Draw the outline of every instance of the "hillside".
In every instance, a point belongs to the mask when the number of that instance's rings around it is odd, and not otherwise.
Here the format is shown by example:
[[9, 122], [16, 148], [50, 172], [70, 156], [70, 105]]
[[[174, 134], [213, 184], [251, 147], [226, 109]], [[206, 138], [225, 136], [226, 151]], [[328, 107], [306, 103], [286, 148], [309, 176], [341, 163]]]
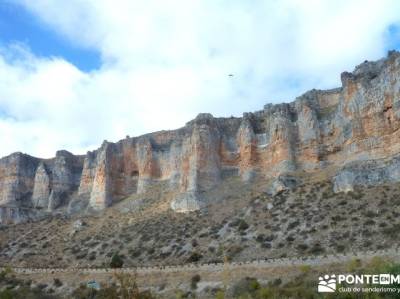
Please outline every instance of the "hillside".
[[234, 179], [227, 179], [221, 186], [209, 192], [208, 196], [216, 199], [202, 211], [188, 213], [176, 213], [169, 208], [168, 195], [161, 192], [157, 196], [156, 191], [146, 193], [145, 201], [137, 195], [128, 198], [99, 215], [83, 217], [67, 217], [61, 214], [39, 221], [3, 227], [0, 238], [0, 263], [24, 267], [101, 267], [109, 266], [111, 256], [118, 251], [123, 258], [124, 266], [178, 265], [190, 262], [223, 262], [225, 257], [232, 261], [245, 261], [258, 259], [354, 252], [399, 247], [399, 240], [395, 237], [400, 226], [399, 216], [400, 183], [359, 189], [352, 192], [335, 194], [332, 190], [332, 183], [325, 181], [308, 181], [291, 190], [284, 191], [271, 197], [262, 192], [263, 182], [248, 185]]
[[61, 149], [53, 159], [41, 159], [17, 152], [0, 160], [0, 266], [35, 268], [108, 268], [113, 256], [118, 255], [126, 267], [181, 265], [192, 263], [225, 263], [278, 258], [304, 258], [308, 256], [392, 249], [400, 245], [397, 236], [400, 222], [400, 52], [391, 51], [387, 57], [375, 62], [364, 62], [351, 73], [342, 73], [342, 87], [327, 91], [311, 90], [290, 103], [267, 105], [260, 111], [245, 114], [239, 118], [215, 118], [209, 114], [202, 114], [178, 130], [157, 132], [112, 143], [105, 141], [99, 149], [80, 157]]

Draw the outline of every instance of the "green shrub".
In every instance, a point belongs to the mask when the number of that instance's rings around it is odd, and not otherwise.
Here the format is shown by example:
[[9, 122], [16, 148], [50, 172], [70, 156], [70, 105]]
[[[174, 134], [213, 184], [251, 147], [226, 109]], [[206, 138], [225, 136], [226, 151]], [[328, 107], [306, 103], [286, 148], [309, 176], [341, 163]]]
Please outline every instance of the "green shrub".
[[60, 279], [56, 278], [54, 278], [53, 283], [54, 281], [54, 286], [57, 287], [57, 288], [62, 286], [63, 284]]
[[[82, 284], [72, 292], [71, 297], [73, 299], [83, 299], [92, 298], [96, 298], [97, 291], [95, 289], [89, 288], [86, 285]], [[112, 298], [111, 296], [110, 299]]]
[[347, 266], [348, 271], [351, 272], [355, 272], [360, 269], [361, 265], [361, 260], [356, 258], [355, 258], [351, 260]]
[[315, 243], [311, 249], [310, 248], [310, 253], [314, 254], [316, 255], [321, 254], [325, 252], [325, 249], [320, 245], [322, 244], [317, 243], [316, 244]]
[[288, 224], [288, 225], [287, 229], [290, 230], [294, 229], [296, 227], [300, 224], [300, 222], [296, 220], [297, 221], [294, 221]]
[[390, 227], [385, 227], [382, 231], [385, 235], [392, 236], [393, 236], [397, 235], [400, 229], [400, 224], [397, 223]]
[[234, 297], [234, 298], [238, 298], [242, 297], [247, 298], [245, 297], [248, 293], [251, 297], [255, 297], [256, 291], [260, 289], [260, 285], [256, 278], [247, 277], [237, 282], [232, 288], [232, 293]]
[[300, 251], [306, 251], [308, 249], [308, 245], [303, 243], [304, 244], [301, 244], [297, 245], [297, 249]]
[[222, 290], [218, 290], [215, 296], [215, 299], [225, 299], [225, 292]]
[[[53, 299], [58, 299], [59, 297], [54, 295], [46, 294], [44, 291], [37, 288], [32, 289], [26, 286], [22, 286], [17, 289], [10, 290], [6, 289], [2, 291], [0, 291], [0, 299]], [[22, 281], [19, 282], [22, 283]]]
[[242, 218], [239, 223], [238, 228], [240, 231], [244, 231], [248, 229], [249, 227], [249, 226]]
[[197, 288], [197, 283], [200, 282], [201, 278], [199, 274], [194, 275], [191, 279], [191, 289], [193, 289], [193, 290]]
[[112, 257], [111, 256], [110, 267], [113, 268], [121, 268], [123, 265], [123, 260], [121, 256], [117, 253], [114, 253]]
[[193, 252], [189, 257], [187, 260], [188, 263], [192, 263], [197, 262], [203, 257], [200, 253], [196, 252]]

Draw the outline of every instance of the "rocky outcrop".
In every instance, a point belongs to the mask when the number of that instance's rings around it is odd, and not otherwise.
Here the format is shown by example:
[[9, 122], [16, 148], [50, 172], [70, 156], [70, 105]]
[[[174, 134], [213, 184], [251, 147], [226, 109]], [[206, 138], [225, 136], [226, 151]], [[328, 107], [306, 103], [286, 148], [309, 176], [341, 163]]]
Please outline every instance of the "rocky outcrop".
[[361, 161], [357, 161], [350, 163], [341, 169], [333, 178], [333, 184], [334, 192], [346, 192], [353, 191], [355, 187], [372, 186], [382, 184], [394, 183], [400, 181], [400, 155], [385, 159]]
[[2, 210], [2, 222], [18, 222], [28, 218], [32, 215], [36, 215], [34, 209], [43, 210], [53, 210], [63, 206], [67, 203], [79, 183], [82, 170], [81, 163], [82, 157], [73, 155], [66, 151], [59, 151], [54, 159], [47, 160], [35, 158], [25, 154], [20, 153], [16, 153], [1, 159], [0, 160], [0, 207]]
[[49, 199], [48, 209], [51, 210], [57, 209], [59, 207], [65, 205], [68, 201], [70, 197], [77, 189], [79, 185], [80, 180], [82, 171], [82, 157], [76, 157], [70, 153], [66, 151], [58, 151], [54, 160], [52, 171], [52, 187]]
[[220, 138], [218, 127], [212, 115], [208, 114], [200, 114], [189, 126], [191, 134], [184, 145], [182, 145], [180, 151], [183, 156], [180, 167], [180, 181], [179, 185], [181, 193], [177, 197], [170, 206], [177, 211], [191, 211], [199, 209], [204, 203], [201, 193], [215, 186], [219, 183], [221, 178], [220, 168], [220, 158], [219, 154]]
[[261, 111], [246, 113], [242, 117], [216, 118], [209, 114], [201, 114], [178, 130], [157, 132], [133, 138], [127, 138], [116, 143], [104, 142], [100, 148], [83, 156], [75, 156], [65, 151], [59, 151], [54, 159], [38, 159], [19, 153], [0, 159], [0, 202], [2, 219], [17, 218], [18, 208], [37, 209], [51, 211], [68, 207], [68, 212], [73, 213], [88, 210], [101, 210], [133, 193], [144, 194], [159, 182], [175, 196], [171, 202], [171, 208], [180, 212], [198, 210], [207, 203], [206, 192], [219, 186], [221, 181], [231, 176], [237, 176], [250, 185], [255, 178], [263, 180], [273, 179], [268, 191], [271, 195], [292, 187], [292, 183], [296, 173], [308, 173], [322, 171], [329, 167], [336, 192], [352, 190], [355, 185], [369, 185], [400, 180], [398, 172], [398, 158], [400, 151], [400, 52], [390, 52], [388, 57], [375, 62], [365, 62], [355, 68], [353, 72], [345, 72], [341, 75], [342, 87], [326, 91], [312, 90], [302, 95], [292, 102], [275, 105], [268, 104]]
[[293, 176], [285, 175], [279, 175], [278, 177], [272, 180], [270, 186], [267, 187], [266, 193], [271, 196], [274, 196], [283, 192], [283, 191], [290, 190], [299, 184], [300, 180], [297, 178]]
[[205, 201], [198, 192], [190, 191], [186, 191], [185, 193], [179, 194], [176, 197], [171, 203], [171, 207], [174, 211], [179, 212], [190, 212], [195, 211], [200, 209], [205, 205]]
[[238, 130], [237, 137], [238, 151], [240, 155], [239, 164], [240, 174], [243, 180], [247, 182], [251, 181], [255, 175], [255, 170], [254, 170], [257, 160], [257, 141], [252, 124], [247, 114], [245, 114]]
[[97, 209], [103, 209], [111, 204], [111, 185], [110, 156], [111, 152], [110, 148], [110, 144], [104, 143], [99, 152], [97, 159], [95, 174], [92, 186], [89, 203], [92, 208]]
[[21, 153], [15, 153], [0, 160], [0, 206], [17, 207], [21, 206], [28, 207], [32, 206], [31, 196], [34, 186], [34, 178], [37, 166], [40, 160]]
[[48, 174], [45, 166], [44, 163], [40, 163], [39, 167], [36, 170], [34, 182], [34, 185], [32, 197], [33, 206], [36, 208], [47, 208], [49, 204], [50, 188], [50, 178]]

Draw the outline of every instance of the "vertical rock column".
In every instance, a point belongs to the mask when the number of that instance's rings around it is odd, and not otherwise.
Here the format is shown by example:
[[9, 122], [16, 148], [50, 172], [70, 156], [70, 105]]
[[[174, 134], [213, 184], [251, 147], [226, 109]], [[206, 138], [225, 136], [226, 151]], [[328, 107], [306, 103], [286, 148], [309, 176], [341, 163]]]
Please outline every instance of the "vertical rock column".
[[153, 159], [153, 151], [151, 143], [148, 138], [139, 138], [137, 145], [137, 153], [138, 165], [139, 171], [138, 169], [139, 174], [137, 186], [137, 193], [142, 193], [146, 192], [148, 186], [151, 185], [153, 176], [155, 171], [154, 167], [155, 167]]
[[84, 198], [89, 198], [93, 185], [94, 178], [96, 173], [96, 157], [95, 152], [88, 152], [84, 160], [82, 173], [79, 187], [78, 192], [79, 197]]
[[38, 159], [20, 153], [16, 153], [0, 159], [0, 224], [11, 223], [18, 223], [26, 220], [27, 218], [26, 209], [20, 209], [23, 208], [30, 208], [32, 205], [31, 197], [34, 183], [35, 171], [38, 163]]
[[292, 119], [292, 114], [288, 104], [281, 104], [273, 107], [272, 111], [267, 112], [267, 118], [269, 131], [267, 132], [270, 137], [270, 141], [266, 150], [264, 166], [268, 175], [278, 175], [282, 173], [294, 170], [296, 168], [295, 155], [296, 138], [294, 134], [294, 125]]
[[73, 171], [74, 163], [74, 155], [64, 150], [60, 150], [62, 151], [57, 151], [53, 169], [52, 174], [52, 188], [49, 199], [48, 206], [48, 210], [52, 211], [65, 204], [75, 187], [75, 183]]
[[0, 205], [17, 206], [31, 206], [31, 195], [33, 190], [35, 171], [38, 163], [37, 159], [21, 153], [15, 153], [4, 158], [0, 159]]
[[184, 157], [182, 160], [182, 175], [180, 184], [182, 193], [179, 194], [171, 204], [172, 209], [181, 212], [187, 212], [197, 210], [204, 204], [204, 199], [201, 194], [202, 192], [210, 189], [218, 184], [221, 180], [219, 149], [220, 135], [211, 115], [207, 114], [201, 114], [196, 118], [192, 127], [192, 134], [190, 138], [189, 144], [184, 143], [183, 153]]
[[112, 202], [111, 177], [110, 173], [111, 169], [110, 161], [112, 152], [111, 148], [112, 144], [105, 142], [103, 144], [97, 153], [96, 161], [96, 165], [95, 175], [90, 196], [89, 206], [95, 210], [100, 210], [110, 206]]
[[40, 163], [39, 166], [36, 171], [34, 182], [34, 187], [32, 197], [32, 201], [35, 208], [47, 208], [49, 204], [50, 188], [50, 179], [45, 166], [44, 163]]
[[249, 119], [245, 114], [240, 126], [237, 135], [237, 143], [239, 147], [239, 153], [240, 157], [239, 166], [239, 173], [243, 181], [249, 181], [253, 178], [255, 174], [254, 165], [257, 159], [257, 147], [256, 140], [253, 128]]
[[317, 113], [318, 107], [316, 99], [316, 95], [310, 94], [310, 98], [299, 99], [296, 103], [296, 109], [298, 116], [297, 120], [298, 134], [299, 146], [301, 153], [298, 158], [298, 163], [301, 164], [301, 168], [306, 169], [314, 169], [318, 167], [321, 153], [320, 148], [321, 137], [319, 119], [318, 121]]
[[87, 152], [83, 162], [83, 166], [77, 196], [73, 197], [69, 203], [68, 208], [68, 213], [73, 213], [80, 212], [86, 209], [88, 205], [91, 193], [96, 172], [96, 155], [97, 151], [92, 152]]

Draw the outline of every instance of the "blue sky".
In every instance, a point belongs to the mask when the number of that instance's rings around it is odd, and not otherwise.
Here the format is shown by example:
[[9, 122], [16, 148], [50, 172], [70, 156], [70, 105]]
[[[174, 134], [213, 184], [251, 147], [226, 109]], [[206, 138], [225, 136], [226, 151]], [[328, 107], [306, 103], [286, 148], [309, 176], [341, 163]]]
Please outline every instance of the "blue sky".
[[35, 55], [44, 57], [59, 56], [75, 65], [80, 69], [84, 71], [88, 71], [99, 68], [101, 64], [101, 59], [100, 55], [97, 51], [76, 46], [70, 41], [61, 36], [50, 27], [45, 24], [36, 16], [22, 6], [4, 2], [0, 2], [0, 45], [6, 45], [12, 43], [25, 43]]
[[128, 135], [133, 136], [158, 130], [178, 128], [201, 112], [209, 112], [216, 116], [240, 115], [244, 112], [262, 109], [264, 104], [292, 101], [295, 97], [312, 88], [325, 89], [339, 86], [341, 71], [350, 71], [362, 61], [380, 59], [391, 49], [400, 49], [400, 2], [396, 0], [308, 0], [257, 1], [223, 0], [179, 0], [157, 1], [121, 0], [116, 3], [108, 0], [71, 0], [67, 1], [43, 0], [0, 0], [0, 138], [7, 141], [0, 149], [0, 157], [18, 150], [42, 157], [52, 157], [58, 148], [80, 153], [97, 148], [104, 139], [116, 141]]
[[388, 50], [395, 50], [399, 51], [400, 49], [400, 25], [398, 24], [392, 24], [388, 27], [387, 34], [387, 44], [385, 45]]

